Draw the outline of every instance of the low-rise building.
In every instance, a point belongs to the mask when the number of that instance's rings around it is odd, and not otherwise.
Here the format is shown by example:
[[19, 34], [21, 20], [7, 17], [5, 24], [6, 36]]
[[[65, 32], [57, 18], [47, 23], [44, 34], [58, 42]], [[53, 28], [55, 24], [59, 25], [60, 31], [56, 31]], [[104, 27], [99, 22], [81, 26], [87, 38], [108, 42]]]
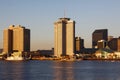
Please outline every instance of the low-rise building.
[[113, 50], [106, 48], [101, 49], [97, 50], [95, 54], [96, 58], [101, 59], [114, 59], [115, 58], [115, 54], [114, 54]]

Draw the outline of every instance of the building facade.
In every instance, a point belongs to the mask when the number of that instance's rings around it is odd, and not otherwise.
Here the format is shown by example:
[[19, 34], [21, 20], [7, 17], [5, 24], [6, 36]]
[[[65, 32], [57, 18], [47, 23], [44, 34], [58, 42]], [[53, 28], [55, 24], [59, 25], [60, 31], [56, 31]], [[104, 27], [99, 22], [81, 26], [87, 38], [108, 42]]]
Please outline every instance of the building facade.
[[108, 36], [108, 42], [114, 38], [113, 36]]
[[75, 37], [75, 50], [76, 52], [80, 52], [80, 50], [84, 48], [84, 40], [79, 37]]
[[102, 49], [106, 47], [107, 46], [107, 42], [104, 40], [99, 40], [97, 43], [97, 47], [100, 49]]
[[61, 56], [67, 56], [65, 55], [73, 56], [73, 55], [75, 51], [75, 21], [71, 20], [69, 19], [71, 18], [59, 18], [59, 20], [54, 23], [54, 56], [60, 57]]
[[97, 29], [99, 30], [95, 30], [92, 34], [92, 48], [98, 48], [97, 44], [99, 40], [109, 41], [108, 40], [108, 30], [106, 29]]
[[115, 38], [111, 39], [108, 43], [109, 48], [115, 51], [116, 51], [120, 52], [120, 38]]
[[4, 41], [3, 44], [3, 52], [9, 53], [21, 51], [19, 52], [29, 52], [30, 50], [30, 29], [26, 29], [26, 28], [20, 25], [16, 26], [12, 25], [10, 26], [9, 27], [9, 28], [4, 30], [3, 37], [4, 37], [3, 40]]
[[13, 34], [12, 36], [13, 32], [13, 31], [9, 29], [5, 29], [3, 32], [3, 52], [10, 53], [12, 52], [12, 48], [13, 40]]

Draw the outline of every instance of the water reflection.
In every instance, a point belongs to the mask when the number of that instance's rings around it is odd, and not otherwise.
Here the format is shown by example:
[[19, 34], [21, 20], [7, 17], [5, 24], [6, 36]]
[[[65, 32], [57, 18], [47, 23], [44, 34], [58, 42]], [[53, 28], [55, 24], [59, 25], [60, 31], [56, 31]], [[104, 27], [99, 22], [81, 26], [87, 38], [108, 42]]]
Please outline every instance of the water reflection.
[[4, 67], [0, 67], [3, 71], [4, 69], [4, 71], [0, 73], [2, 77], [1, 76], [2, 80], [23, 80], [23, 73], [22, 75], [24, 68], [23, 64], [24, 66], [23, 62], [4, 62]]
[[34, 61], [34, 60], [32, 61], [14, 62], [4, 61], [0, 61], [0, 80], [120, 80], [120, 62], [98, 61], [87, 61], [73, 62], [69, 62], [51, 61]]
[[75, 80], [74, 75], [74, 69], [73, 71], [74, 67], [73, 62], [55, 62], [53, 66], [54, 74], [53, 72], [54, 78], [54, 80]]
[[54, 74], [53, 72], [54, 78], [54, 80], [120, 80], [120, 76], [119, 78], [120, 72], [120, 64], [117, 62], [111, 63], [113, 62], [108, 62], [92, 61], [82, 61], [80, 62], [55, 62], [53, 66]]

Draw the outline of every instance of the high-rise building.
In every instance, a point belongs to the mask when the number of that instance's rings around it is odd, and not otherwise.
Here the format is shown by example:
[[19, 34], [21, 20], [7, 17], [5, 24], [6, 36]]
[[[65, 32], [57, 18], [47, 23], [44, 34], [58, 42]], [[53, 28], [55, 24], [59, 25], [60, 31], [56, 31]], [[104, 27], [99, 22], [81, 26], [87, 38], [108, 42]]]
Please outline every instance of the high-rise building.
[[108, 30], [106, 29], [98, 29], [100, 30], [95, 30], [92, 35], [92, 47], [94, 48], [98, 48], [97, 43], [100, 39], [101, 40], [108, 41]]
[[81, 37], [76, 37], [75, 40], [75, 50], [76, 52], [80, 52], [80, 50], [84, 48], [84, 39], [79, 38]]
[[30, 30], [25, 28], [26, 27], [24, 27], [20, 25], [16, 26], [12, 25], [10, 26], [9, 27], [9, 28], [4, 30], [4, 31], [3, 35], [4, 33], [3, 38], [4, 36], [3, 41], [4, 41], [3, 46], [3, 51], [7, 53], [18, 52], [18, 51], [23, 52], [29, 52], [30, 50]]
[[59, 18], [59, 20], [54, 23], [54, 55], [58, 57], [62, 56], [63, 54], [63, 56], [70, 55], [68, 56], [73, 56], [73, 55], [75, 51], [75, 21], [71, 20], [69, 19], [71, 18]]
[[109, 48], [115, 51], [120, 51], [120, 38], [114, 38], [112, 39], [108, 42], [108, 44]]
[[9, 29], [5, 29], [3, 33], [4, 34], [3, 37], [3, 52], [10, 53], [12, 52], [12, 48], [13, 40], [13, 35], [11, 34], [13, 34], [12, 30]]

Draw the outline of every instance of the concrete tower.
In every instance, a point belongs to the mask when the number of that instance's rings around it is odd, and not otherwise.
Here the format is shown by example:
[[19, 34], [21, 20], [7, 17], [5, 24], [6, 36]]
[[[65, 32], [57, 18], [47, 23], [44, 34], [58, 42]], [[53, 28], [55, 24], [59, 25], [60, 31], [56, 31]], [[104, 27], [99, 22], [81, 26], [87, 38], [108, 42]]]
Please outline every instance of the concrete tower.
[[29, 29], [25, 29], [25, 27], [23, 27], [20, 25], [16, 26], [12, 25], [13, 26], [9, 26], [9, 28], [4, 30], [4, 31], [3, 35], [4, 33], [3, 38], [4, 36], [3, 41], [4, 41], [3, 46], [3, 51], [7, 53], [18, 52], [18, 51], [23, 52], [29, 52], [30, 50], [30, 30]]
[[11, 34], [13, 34], [12, 30], [8, 29], [5, 29], [3, 32], [4, 36], [3, 34], [3, 52], [10, 53], [12, 52], [12, 48], [13, 40], [13, 35]]
[[54, 23], [54, 56], [60, 57], [61, 56], [67, 56], [65, 55], [73, 56], [75, 49], [75, 21], [71, 20], [69, 19], [71, 18], [59, 18], [59, 20]]

